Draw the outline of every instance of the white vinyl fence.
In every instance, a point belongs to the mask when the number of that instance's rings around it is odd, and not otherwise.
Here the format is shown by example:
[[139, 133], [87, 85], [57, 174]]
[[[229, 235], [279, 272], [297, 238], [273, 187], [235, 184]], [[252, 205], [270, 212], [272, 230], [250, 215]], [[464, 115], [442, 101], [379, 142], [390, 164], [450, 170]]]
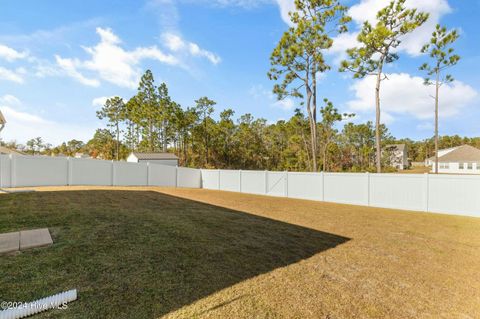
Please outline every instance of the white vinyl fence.
[[261, 171], [227, 170], [201, 170], [203, 188], [210, 189], [277, 196], [330, 202], [399, 209], [455, 214], [480, 217], [480, 176], [451, 175], [407, 174], [334, 173], [277, 172]]
[[200, 170], [155, 164], [118, 162], [87, 159], [33, 156], [0, 155], [0, 187], [58, 186], [77, 185], [134, 186], [163, 186], [180, 187], [201, 188]]
[[280, 172], [236, 170], [204, 170], [153, 164], [119, 162], [85, 159], [30, 156], [0, 155], [0, 187], [88, 185], [121, 186], [159, 186], [200, 188], [312, 200], [379, 207], [454, 214], [480, 217], [480, 175], [389, 174]]

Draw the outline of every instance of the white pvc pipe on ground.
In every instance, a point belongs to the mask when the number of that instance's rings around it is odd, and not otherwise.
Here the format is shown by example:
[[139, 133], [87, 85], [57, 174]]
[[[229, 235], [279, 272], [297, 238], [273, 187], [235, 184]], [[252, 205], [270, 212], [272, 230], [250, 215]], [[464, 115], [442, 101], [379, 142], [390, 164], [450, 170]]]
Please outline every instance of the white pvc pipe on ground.
[[15, 307], [6, 309], [0, 312], [0, 319], [17, 319], [22, 318], [36, 314], [47, 310], [57, 308], [62, 310], [66, 303], [73, 301], [77, 299], [77, 290], [73, 289], [68, 291], [27, 303], [21, 303]]

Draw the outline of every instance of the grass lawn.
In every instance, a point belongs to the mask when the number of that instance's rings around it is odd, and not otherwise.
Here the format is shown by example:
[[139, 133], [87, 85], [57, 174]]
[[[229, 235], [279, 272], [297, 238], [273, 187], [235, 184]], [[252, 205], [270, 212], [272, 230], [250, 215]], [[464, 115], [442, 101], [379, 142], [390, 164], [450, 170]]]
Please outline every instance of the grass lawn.
[[355, 318], [480, 318], [480, 219], [464, 217], [410, 212], [204, 190], [153, 188], [77, 188], [41, 188], [42, 192], [0, 195], [0, 233], [25, 229], [46, 227], [50, 229], [54, 242], [53, 246], [0, 256], [0, 301], [30, 301], [65, 290], [78, 288], [80, 298], [69, 305], [69, 309], [49, 311], [34, 318]]

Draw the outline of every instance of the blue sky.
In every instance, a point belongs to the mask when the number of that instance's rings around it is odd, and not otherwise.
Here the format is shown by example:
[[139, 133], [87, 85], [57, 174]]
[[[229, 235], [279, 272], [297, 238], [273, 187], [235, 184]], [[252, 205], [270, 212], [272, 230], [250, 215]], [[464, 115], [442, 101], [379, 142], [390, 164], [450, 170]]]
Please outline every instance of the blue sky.
[[[127, 98], [135, 94], [137, 80], [144, 70], [151, 69], [158, 83], [166, 81], [172, 97], [184, 107], [193, 105], [196, 98], [206, 95], [218, 102], [217, 111], [227, 108], [235, 109], [236, 116], [246, 113], [272, 121], [289, 118], [300, 101], [290, 100], [277, 102], [271, 92], [273, 84], [267, 77], [270, 53], [287, 27], [286, 14], [292, 7], [293, 0], [229, 0], [73, 1], [49, 0], [43, 1], [2, 1], [0, 5], [0, 108], [9, 122], [2, 134], [2, 139], [23, 142], [32, 137], [41, 136], [48, 142], [55, 144], [73, 138], [88, 140], [96, 129], [105, 125], [94, 116], [105, 98], [116, 95]], [[387, 68], [390, 80], [385, 81], [382, 99], [383, 119], [395, 136], [422, 139], [433, 135], [433, 101], [429, 96], [429, 89], [423, 86], [418, 66], [427, 58], [418, 54], [420, 46], [428, 39], [433, 27], [438, 22], [460, 30], [461, 36], [455, 48], [462, 57], [461, 63], [450, 71], [457, 81], [441, 90], [441, 120], [440, 133], [480, 136], [480, 74], [480, 44], [476, 22], [480, 9], [480, 0], [410, 0], [409, 5], [415, 5], [431, 14], [430, 22], [406, 39], [399, 50], [400, 60]], [[355, 45], [355, 33], [363, 19], [373, 19], [376, 11], [386, 4], [387, 0], [347, 0], [354, 21], [350, 27], [350, 33], [340, 36], [328, 56], [333, 70], [322, 77], [319, 92], [320, 97], [328, 97], [340, 110], [357, 114], [355, 122], [374, 120], [372, 79], [352, 80], [350, 74], [339, 74], [336, 70], [345, 49]]]

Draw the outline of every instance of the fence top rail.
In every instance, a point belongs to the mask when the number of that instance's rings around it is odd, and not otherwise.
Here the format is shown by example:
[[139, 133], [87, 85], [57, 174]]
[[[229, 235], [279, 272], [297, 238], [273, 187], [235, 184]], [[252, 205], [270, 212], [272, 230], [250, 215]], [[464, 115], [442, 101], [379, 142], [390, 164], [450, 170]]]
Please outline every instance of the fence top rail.
[[259, 170], [243, 170], [241, 171], [243, 175], [243, 173], [250, 174], [260, 173], [263, 174], [266, 172], [272, 173], [271, 171]]
[[6, 156], [11, 156], [11, 158], [15, 159], [38, 160], [52, 160], [61, 161], [59, 160], [67, 161], [68, 159], [68, 157], [62, 157], [44, 156], [40, 156], [34, 155], [36, 156], [25, 155], [11, 154]]
[[134, 162], [118, 161], [113, 161], [112, 163], [115, 165], [133, 166], [141, 166], [146, 167], [149, 165], [146, 163], [141, 163], [143, 162], [138, 163]]
[[198, 169], [186, 167], [178, 167], [178, 169], [182, 170], [186, 170], [199, 171], [200, 173], [200, 170]]
[[397, 178], [423, 178], [427, 175], [430, 175], [425, 173], [415, 174], [411, 174], [391, 173], [371, 173], [370, 175], [371, 177], [386, 178], [392, 178], [390, 177]]
[[91, 158], [82, 158], [70, 157], [65, 158], [68, 159], [72, 161], [81, 161], [88, 162], [103, 163], [110, 164], [114, 161], [110, 160], [97, 159]]
[[380, 173], [358, 172], [323, 172], [279, 171], [251, 170], [222, 169], [199, 169], [203, 172], [219, 173], [239, 173], [240, 171], [247, 174], [252, 173], [262, 173], [267, 172], [270, 174], [283, 174], [287, 173], [290, 175], [306, 175], [319, 176], [323, 174], [326, 176], [345, 176], [360, 177], [368, 175], [375, 178], [402, 178], [406, 179], [421, 178], [425, 178], [425, 177], [437, 179], [450, 179], [454, 178], [469, 179], [480, 179], [480, 175], [464, 174], [441, 174], [419, 173], [408, 174], [396, 173]]
[[480, 175], [472, 175], [474, 174], [469, 175], [465, 174], [428, 174], [430, 179], [463, 179], [476, 180], [480, 180]]

